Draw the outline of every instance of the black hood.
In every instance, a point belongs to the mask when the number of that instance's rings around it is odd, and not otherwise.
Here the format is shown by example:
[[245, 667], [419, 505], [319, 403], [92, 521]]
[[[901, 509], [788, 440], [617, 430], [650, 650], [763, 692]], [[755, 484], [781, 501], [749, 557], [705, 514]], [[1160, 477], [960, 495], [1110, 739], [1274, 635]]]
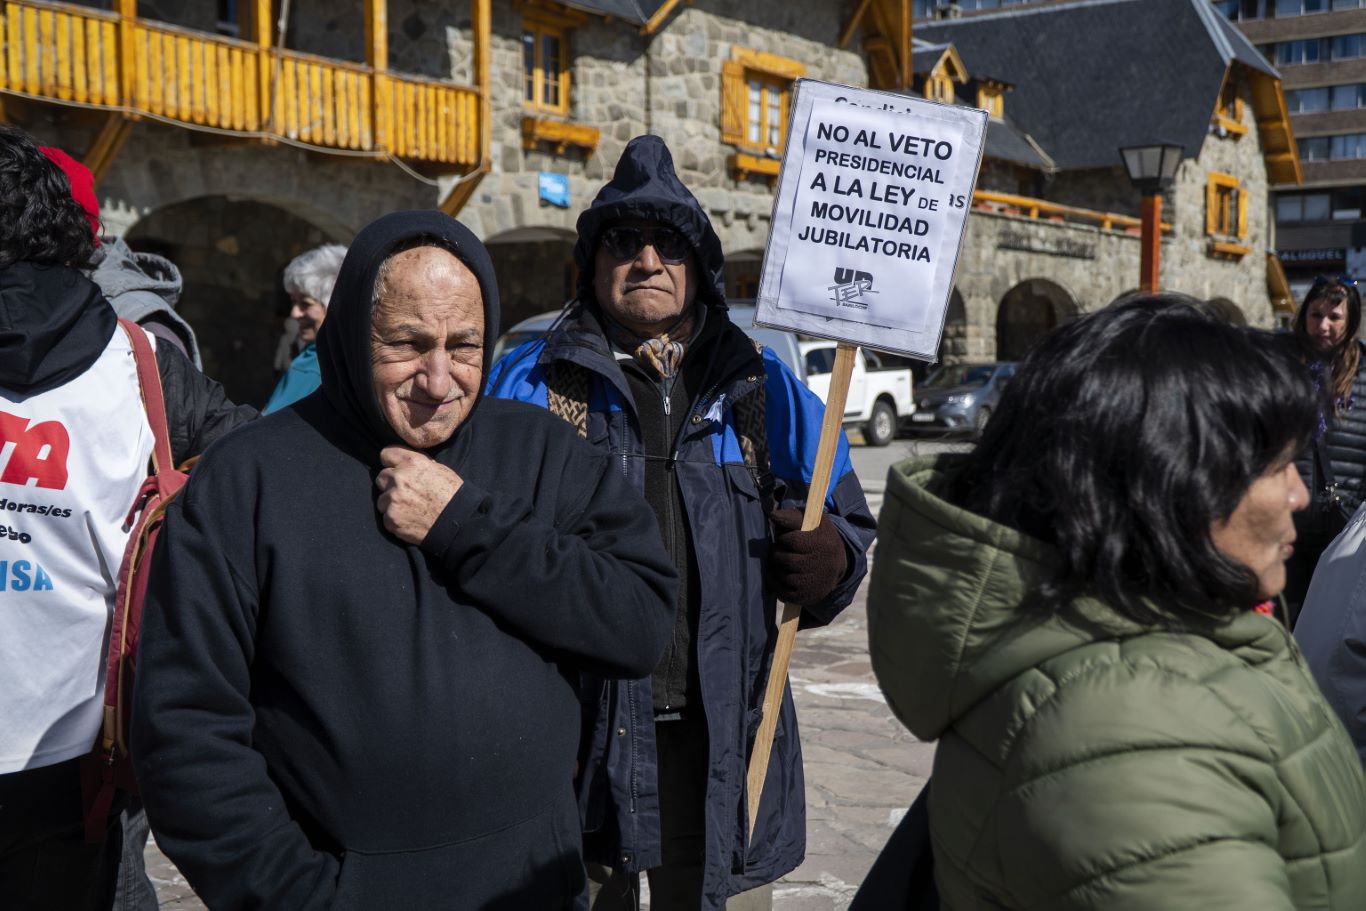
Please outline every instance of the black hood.
[[[494, 270], [486, 248], [468, 228], [441, 212], [425, 210], [390, 213], [364, 227], [348, 248], [329, 303], [327, 317], [318, 333], [317, 350], [324, 394], [332, 406], [352, 422], [377, 452], [386, 445], [404, 445], [383, 415], [373, 389], [371, 366], [371, 334], [374, 288], [381, 264], [397, 249], [421, 238], [430, 238], [449, 249], [473, 272], [482, 293], [485, 319], [483, 377], [487, 378], [499, 329], [499, 299]], [[470, 421], [477, 400], [463, 423]]]
[[697, 256], [701, 281], [698, 298], [719, 309], [726, 309], [722, 246], [705, 211], [677, 176], [669, 149], [659, 136], [646, 135], [630, 140], [618, 162], [612, 179], [577, 220], [578, 238], [574, 253], [579, 272], [578, 296], [581, 301], [594, 301], [594, 257], [601, 229], [624, 219], [644, 219], [674, 226], [686, 236]]
[[21, 262], [0, 268], [0, 386], [32, 395], [63, 385], [86, 371], [103, 353], [118, 325], [115, 313], [95, 285], [77, 270], [61, 266], [39, 265]]

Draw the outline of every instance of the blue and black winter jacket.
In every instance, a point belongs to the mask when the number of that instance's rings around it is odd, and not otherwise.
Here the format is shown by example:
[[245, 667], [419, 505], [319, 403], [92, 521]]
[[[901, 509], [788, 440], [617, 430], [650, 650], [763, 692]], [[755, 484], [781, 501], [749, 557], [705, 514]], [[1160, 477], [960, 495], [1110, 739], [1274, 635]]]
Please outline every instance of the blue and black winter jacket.
[[[785, 693], [754, 839], [748, 839], [746, 772], [776, 638], [776, 602], [764, 575], [771, 539], [768, 509], [804, 506], [820, 434], [824, 406], [774, 354], [758, 350], [726, 316], [721, 280], [721, 249], [703, 211], [674, 175], [667, 150], [654, 136], [632, 141], [612, 183], [580, 220], [581, 294], [592, 294], [592, 253], [599, 228], [610, 219], [629, 216], [673, 223], [691, 240], [707, 285], [697, 296], [708, 307], [709, 345], [687, 356], [706, 358], [708, 379], [692, 399], [670, 450], [649, 453], [630, 386], [604, 335], [594, 306], [577, 304], [551, 333], [508, 354], [491, 372], [488, 394], [548, 407], [553, 375], [566, 362], [588, 377], [586, 439], [610, 457], [637, 490], [644, 490], [646, 457], [669, 459], [685, 516], [699, 609], [694, 644], [701, 699], [709, 734], [704, 907], [721, 909], [727, 896], [774, 881], [800, 864], [805, 848], [804, 787], [795, 713], [790, 692]], [[584, 680], [585, 736], [579, 791], [587, 858], [613, 867], [644, 871], [662, 862], [651, 678], [630, 681]], [[804, 626], [826, 624], [850, 603], [866, 571], [866, 552], [876, 528], [841, 438], [825, 506], [846, 544], [847, 575], [824, 601], [804, 609]], [[763, 389], [769, 470], [753, 470], [745, 463], [736, 406]]]

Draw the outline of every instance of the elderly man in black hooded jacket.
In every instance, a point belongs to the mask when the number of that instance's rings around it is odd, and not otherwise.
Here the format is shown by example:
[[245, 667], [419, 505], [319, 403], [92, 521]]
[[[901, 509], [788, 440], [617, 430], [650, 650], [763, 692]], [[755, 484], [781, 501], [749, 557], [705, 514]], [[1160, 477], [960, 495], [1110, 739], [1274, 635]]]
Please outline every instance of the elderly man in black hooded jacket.
[[628, 143], [610, 180], [578, 219], [579, 294], [556, 329], [508, 354], [495, 368], [490, 393], [535, 404], [561, 416], [610, 458], [651, 505], [680, 579], [675, 626], [662, 660], [637, 680], [585, 682], [585, 729], [580, 794], [588, 859], [614, 870], [594, 903], [595, 911], [632, 911], [639, 901], [639, 871], [647, 871], [654, 911], [755, 911], [771, 906], [771, 883], [801, 863], [805, 845], [804, 785], [795, 707], [785, 692], [754, 829], [748, 830], [746, 773], [776, 640], [776, 599], [802, 606], [803, 626], [827, 624], [852, 600], [865, 571], [875, 525], [841, 437], [819, 527], [800, 531], [823, 418], [823, 404], [771, 350], [760, 351], [727, 315], [721, 242], [701, 205], [678, 177], [664, 140], [648, 134]]
[[213, 909], [543, 909], [575, 907], [585, 888], [572, 780], [580, 731], [575, 681], [580, 671], [636, 677], [654, 667], [671, 630], [674, 577], [648, 508], [606, 460], [562, 422], [536, 407], [480, 397], [498, 324], [498, 294], [488, 253], [467, 229], [438, 212], [405, 212], [381, 217], [358, 234], [345, 259], [318, 342], [322, 389], [226, 440], [206, 456], [168, 518], [155, 561], [135, 694], [133, 755], [156, 840]]

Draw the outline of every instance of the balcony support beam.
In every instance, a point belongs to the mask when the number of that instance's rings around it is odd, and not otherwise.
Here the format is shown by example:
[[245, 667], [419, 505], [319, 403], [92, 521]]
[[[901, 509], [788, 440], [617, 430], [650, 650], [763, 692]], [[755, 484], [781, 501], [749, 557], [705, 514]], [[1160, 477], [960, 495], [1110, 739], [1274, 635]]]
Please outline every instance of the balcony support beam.
[[121, 113], [111, 113], [106, 119], [103, 126], [87, 152], [82, 163], [90, 170], [96, 187], [100, 184], [126, 141], [132, 126], [132, 121]]
[[257, 45], [259, 101], [260, 118], [265, 132], [278, 130], [278, 118], [272, 49], [273, 41], [272, 0], [248, 0], [252, 5], [250, 28], [248, 39]]
[[116, 0], [114, 10], [119, 16], [120, 71], [119, 76], [120, 102], [125, 105], [131, 105], [135, 93], [136, 81], [136, 73], [132, 65], [134, 59], [135, 23], [137, 15], [137, 0]]
[[366, 0], [365, 11], [367, 62], [377, 72], [388, 70], [388, 53], [387, 0]]
[[365, 7], [366, 46], [367, 62], [371, 68], [373, 117], [377, 149], [382, 150], [381, 155], [386, 158], [391, 147], [392, 85], [387, 75], [388, 59], [387, 0], [366, 0]]
[[439, 207], [446, 214], [455, 216], [469, 200], [484, 177], [491, 169], [491, 0], [472, 0], [474, 53], [474, 77], [479, 96], [479, 108], [480, 162], [476, 170], [457, 181]]

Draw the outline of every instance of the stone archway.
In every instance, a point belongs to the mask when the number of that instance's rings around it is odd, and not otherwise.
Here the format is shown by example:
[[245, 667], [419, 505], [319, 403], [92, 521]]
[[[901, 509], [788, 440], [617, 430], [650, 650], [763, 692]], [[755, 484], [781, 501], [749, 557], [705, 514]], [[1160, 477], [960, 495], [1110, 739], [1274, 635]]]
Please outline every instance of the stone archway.
[[130, 248], [164, 255], [178, 266], [184, 284], [178, 311], [194, 328], [207, 374], [222, 383], [232, 401], [262, 407], [278, 379], [274, 364], [289, 306], [281, 284], [282, 271], [291, 259], [308, 249], [329, 242], [348, 243], [351, 237], [338, 231], [328, 231], [284, 207], [270, 203], [219, 196], [204, 196], [164, 206], [139, 219], [124, 236]]
[[938, 351], [938, 362], [943, 363], [960, 363], [968, 357], [968, 326], [965, 302], [959, 290], [955, 287], [952, 291], [946, 314], [945, 324]]
[[764, 250], [752, 250], [738, 251], [726, 255], [725, 266], [726, 295], [729, 300], [750, 300], [756, 298], [761, 274]]
[[1052, 329], [1078, 315], [1080, 307], [1074, 296], [1059, 284], [1046, 279], [1027, 279], [1014, 286], [1002, 299], [998, 309], [996, 331], [997, 361], [1017, 361], [1023, 359], [1043, 335]]
[[559, 309], [577, 294], [576, 285], [579, 274], [572, 255], [577, 236], [573, 231], [550, 227], [522, 227], [503, 232], [484, 240], [493, 263], [499, 287], [501, 331], [506, 331], [519, 321], [543, 312]]
[[1207, 306], [1218, 316], [1233, 325], [1240, 326], [1247, 326], [1246, 317], [1241, 308], [1231, 300], [1219, 297], [1206, 301]]

